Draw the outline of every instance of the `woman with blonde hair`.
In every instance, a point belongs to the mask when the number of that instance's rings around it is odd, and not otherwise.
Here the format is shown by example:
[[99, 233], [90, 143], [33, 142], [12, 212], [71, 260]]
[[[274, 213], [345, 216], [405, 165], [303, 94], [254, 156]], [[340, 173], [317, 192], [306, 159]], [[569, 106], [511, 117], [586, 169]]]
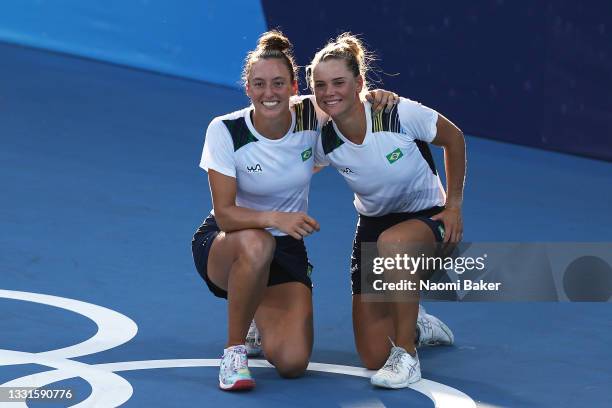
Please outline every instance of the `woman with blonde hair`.
[[[402, 388], [421, 379], [420, 366], [415, 346], [422, 343], [453, 344], [453, 333], [439, 320], [425, 313], [419, 315], [418, 292], [413, 290], [405, 299], [388, 290], [385, 302], [368, 301], [367, 294], [372, 292], [372, 271], [362, 271], [362, 243], [373, 243], [380, 257], [393, 258], [400, 253], [417, 257], [437, 243], [456, 243], [462, 239], [463, 226], [461, 212], [466, 162], [464, 137], [461, 131], [440, 113], [404, 97], [390, 112], [376, 112], [367, 101], [362, 101], [360, 95], [366, 87], [368, 55], [360, 40], [346, 32], [316, 53], [308, 69], [309, 83], [314, 92], [318, 106], [332, 119], [324, 125], [315, 153], [317, 163], [336, 167], [354, 192], [354, 204], [359, 215], [351, 262], [353, 325], [357, 350], [365, 366], [379, 371], [370, 379], [373, 385], [389, 388]], [[444, 147], [447, 192], [442, 186], [427, 143]], [[389, 276], [397, 279], [399, 270], [391, 270]]]

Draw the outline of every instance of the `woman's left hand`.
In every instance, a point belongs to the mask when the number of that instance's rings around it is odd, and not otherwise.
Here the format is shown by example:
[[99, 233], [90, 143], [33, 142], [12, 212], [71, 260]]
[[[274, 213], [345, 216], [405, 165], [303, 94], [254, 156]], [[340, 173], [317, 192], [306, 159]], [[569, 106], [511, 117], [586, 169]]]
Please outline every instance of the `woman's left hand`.
[[365, 97], [372, 105], [372, 111], [377, 112], [382, 111], [384, 108], [387, 113], [399, 102], [399, 97], [396, 93], [379, 89], [377, 89], [368, 92]]
[[463, 237], [463, 225], [461, 207], [447, 207], [445, 210], [431, 217], [432, 220], [439, 220], [443, 222], [445, 230], [444, 239], [443, 243], [457, 243], [461, 241]]

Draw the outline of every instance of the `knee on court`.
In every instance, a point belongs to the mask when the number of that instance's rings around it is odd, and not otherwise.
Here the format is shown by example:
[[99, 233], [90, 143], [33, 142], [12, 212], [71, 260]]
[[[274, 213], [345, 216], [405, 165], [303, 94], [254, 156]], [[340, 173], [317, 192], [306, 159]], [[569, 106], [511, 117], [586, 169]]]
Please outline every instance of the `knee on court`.
[[356, 348], [359, 356], [365, 368], [372, 370], [378, 370], [383, 366], [389, 356], [390, 346], [386, 338], [384, 339], [380, 338], [376, 339], [376, 337], [372, 338], [373, 333], [370, 333], [370, 335], [357, 337], [355, 339]]
[[383, 366], [387, 359], [389, 355], [389, 349], [376, 349], [372, 347], [365, 346], [365, 347], [358, 348], [358, 353], [361, 360], [365, 368], [372, 370], [378, 370]]
[[308, 356], [292, 356], [288, 358], [283, 358], [275, 361], [275, 367], [280, 376], [284, 378], [297, 378], [303, 376], [306, 371], [309, 361]]
[[290, 347], [264, 346], [264, 353], [271, 364], [273, 364], [281, 377], [286, 378], [296, 378], [302, 376], [305, 372], [309, 363], [309, 358], [310, 354], [308, 350], [302, 350], [295, 347]]

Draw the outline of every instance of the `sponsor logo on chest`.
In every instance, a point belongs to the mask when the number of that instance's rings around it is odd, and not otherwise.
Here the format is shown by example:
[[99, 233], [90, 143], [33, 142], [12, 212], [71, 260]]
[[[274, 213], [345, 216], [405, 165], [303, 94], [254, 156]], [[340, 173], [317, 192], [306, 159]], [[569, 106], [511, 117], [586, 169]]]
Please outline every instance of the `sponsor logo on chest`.
[[253, 166], [248, 166], [247, 164], [246, 168], [248, 173], [260, 173], [263, 171], [261, 166], [258, 162], [257, 164]]

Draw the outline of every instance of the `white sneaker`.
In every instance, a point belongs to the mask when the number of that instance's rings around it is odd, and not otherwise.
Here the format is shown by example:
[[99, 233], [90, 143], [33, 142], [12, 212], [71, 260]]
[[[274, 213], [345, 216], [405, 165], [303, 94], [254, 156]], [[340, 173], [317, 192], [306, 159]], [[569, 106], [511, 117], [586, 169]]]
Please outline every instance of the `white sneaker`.
[[382, 368], [378, 370], [376, 374], [371, 377], [371, 381], [372, 385], [385, 388], [395, 389], [408, 387], [409, 385], [418, 381], [421, 379], [420, 364], [417, 353], [413, 358], [404, 348], [393, 346], [386, 362]]
[[247, 390], [255, 387], [255, 382], [250, 373], [248, 366], [246, 347], [242, 345], [238, 345], [224, 349], [224, 353], [220, 364], [219, 381], [219, 387], [223, 390], [231, 391], [236, 390]]
[[417, 343], [417, 347], [423, 346], [450, 345], [454, 344], [454, 336], [450, 328], [439, 319], [431, 314], [427, 314], [424, 307], [420, 306], [416, 324], [419, 331], [419, 337]]
[[246, 337], [245, 344], [248, 357], [255, 357], [260, 355], [262, 350], [261, 347], [261, 337], [258, 330], [254, 320], [250, 323], [250, 327]]

